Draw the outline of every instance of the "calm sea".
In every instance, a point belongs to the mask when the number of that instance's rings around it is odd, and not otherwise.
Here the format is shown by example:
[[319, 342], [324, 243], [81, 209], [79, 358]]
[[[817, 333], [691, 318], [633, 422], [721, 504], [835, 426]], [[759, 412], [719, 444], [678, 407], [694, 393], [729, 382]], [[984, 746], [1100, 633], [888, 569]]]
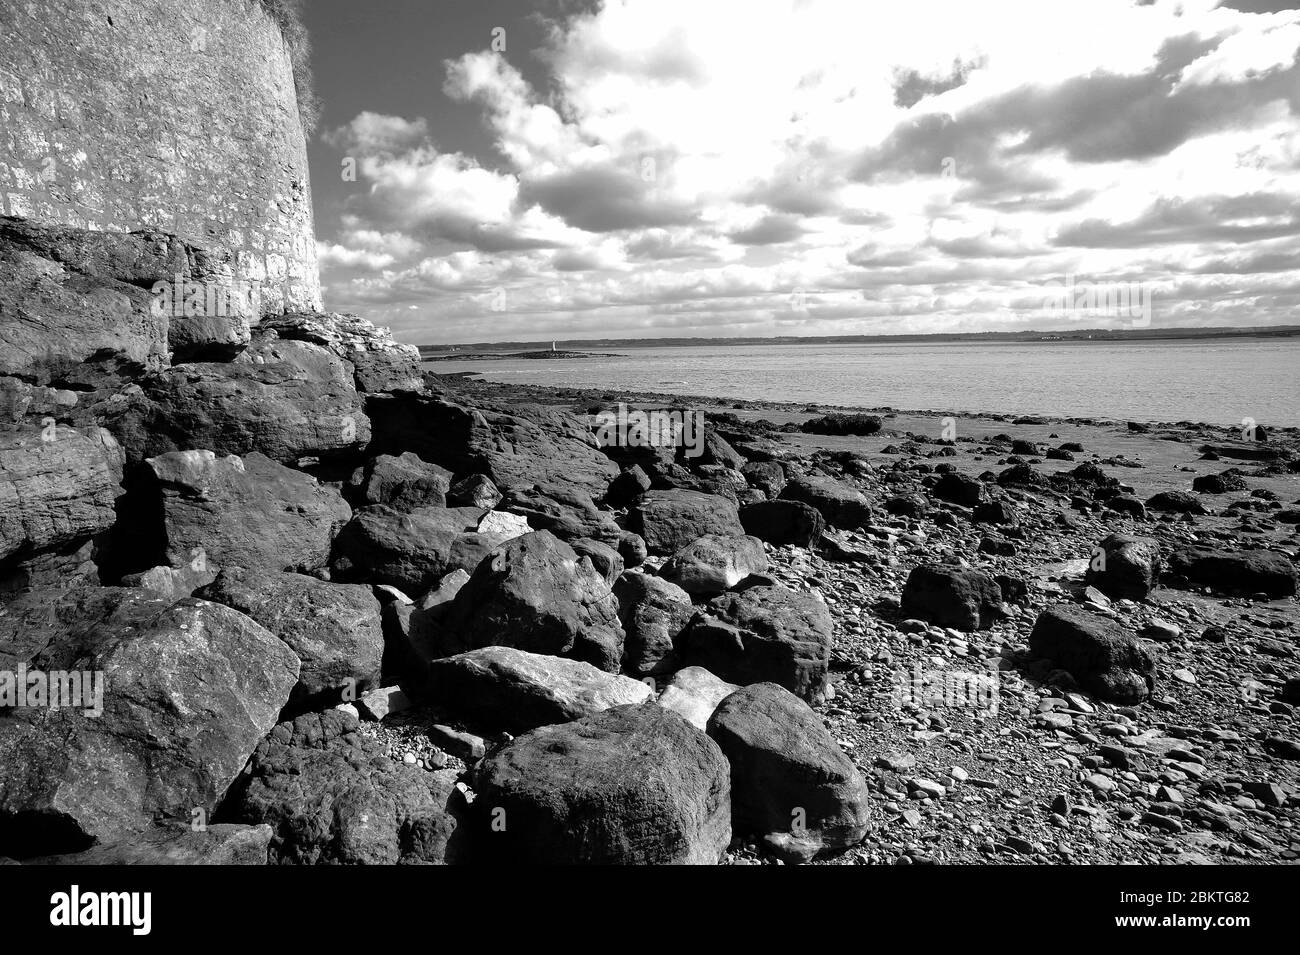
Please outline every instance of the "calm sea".
[[1264, 425], [1300, 426], [1300, 339], [1260, 338], [1205, 341], [984, 343], [689, 346], [627, 349], [620, 357], [542, 360], [443, 361], [424, 365], [437, 372], [480, 371], [489, 380], [855, 406], [973, 413], [984, 412], [1157, 421], [1194, 421], [1236, 426], [1246, 417]]

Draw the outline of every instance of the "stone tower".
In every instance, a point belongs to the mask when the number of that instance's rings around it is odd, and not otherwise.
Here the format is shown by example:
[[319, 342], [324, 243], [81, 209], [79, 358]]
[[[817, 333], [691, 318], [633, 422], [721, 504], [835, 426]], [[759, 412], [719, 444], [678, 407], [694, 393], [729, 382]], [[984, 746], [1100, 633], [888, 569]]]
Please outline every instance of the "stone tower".
[[280, 27], [257, 0], [6, 0], [0, 7], [0, 211], [41, 221], [120, 232], [149, 226], [174, 233], [225, 258], [232, 278], [259, 286], [262, 314], [321, 308], [304, 128], [299, 114], [291, 56]]

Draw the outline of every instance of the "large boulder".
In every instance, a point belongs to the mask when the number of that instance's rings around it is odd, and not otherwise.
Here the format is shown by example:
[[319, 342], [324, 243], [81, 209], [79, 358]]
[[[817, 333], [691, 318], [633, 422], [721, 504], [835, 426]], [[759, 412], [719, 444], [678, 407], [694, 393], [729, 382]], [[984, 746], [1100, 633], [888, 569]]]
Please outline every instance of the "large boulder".
[[558, 484], [581, 488], [594, 498], [600, 499], [619, 469], [599, 451], [589, 430], [575, 416], [536, 406], [510, 406], [508, 411], [487, 406], [472, 409], [441, 399], [410, 394], [370, 396], [366, 405], [374, 428], [374, 450], [391, 453], [411, 451], [458, 474], [482, 473], [503, 490], [540, 484]]
[[1110, 597], [1143, 600], [1159, 582], [1162, 564], [1159, 543], [1151, 538], [1136, 537], [1115, 533], [1103, 539], [1094, 551], [1086, 577], [1087, 583], [1096, 587]]
[[209, 818], [261, 739], [272, 727], [298, 679], [299, 661], [282, 642], [248, 617], [225, 606], [189, 598], [173, 604], [123, 589], [97, 595], [98, 626], [83, 622], [58, 636], [28, 661], [33, 671], [101, 674], [90, 705], [51, 707], [31, 705], [0, 721], [0, 855], [23, 856], [82, 850], [93, 841], [112, 841], [147, 830], [158, 816], [189, 819], [197, 809]]
[[354, 472], [351, 479], [349, 498], [358, 507], [383, 504], [404, 512], [428, 506], [441, 507], [447, 505], [446, 497], [453, 475], [444, 468], [425, 462], [413, 453], [407, 452], [398, 455], [378, 455]]
[[104, 404], [104, 422], [126, 448], [131, 462], [173, 451], [207, 449], [222, 455], [259, 453], [286, 464], [302, 458], [346, 455], [364, 448], [371, 436], [370, 426], [348, 368], [327, 349], [304, 342], [261, 339], [230, 362], [196, 362], [176, 366], [152, 376]]
[[754, 536], [704, 535], [679, 550], [661, 567], [660, 576], [693, 595], [716, 595], [735, 586], [752, 575], [764, 573], [770, 566], [762, 542]]
[[612, 514], [597, 507], [589, 493], [581, 487], [552, 484], [541, 484], [507, 490], [498, 506], [501, 510], [523, 516], [533, 530], [546, 530], [568, 543], [585, 538], [617, 548], [622, 532], [614, 520]]
[[355, 716], [333, 709], [322, 714], [308, 714], [276, 726], [254, 753], [246, 776], [230, 799], [229, 816], [240, 822], [269, 825], [273, 832], [268, 850], [272, 864], [439, 864], [456, 861], [455, 836], [463, 799], [455, 787], [455, 771], [431, 772], [387, 758], [381, 740], [361, 732]]
[[327, 564], [333, 538], [352, 513], [339, 493], [307, 474], [282, 465], [259, 453], [221, 457], [208, 450], [169, 452], [146, 461], [140, 481], [132, 487], [127, 500], [130, 518], [119, 523], [119, 545], [147, 567], [163, 564], [176, 568], [186, 563], [244, 567], [249, 570], [315, 570]]
[[705, 534], [741, 535], [745, 533], [734, 503], [720, 496], [689, 490], [651, 490], [640, 499], [629, 514], [629, 528], [642, 536], [650, 553], [662, 555], [671, 554]]
[[1169, 558], [1169, 569], [1174, 575], [1228, 593], [1252, 595], [1261, 593], [1273, 598], [1291, 597], [1297, 595], [1297, 575], [1295, 565], [1283, 554], [1262, 549], [1244, 550], [1227, 550], [1214, 547], [1183, 546], [1174, 549]]
[[338, 535], [335, 545], [335, 578], [391, 585], [409, 594], [420, 594], [448, 573], [460, 569], [470, 572], [506, 538], [502, 535], [482, 534], [476, 528], [486, 512], [478, 508], [460, 507], [421, 507], [405, 513], [385, 504], [360, 508]]
[[1237, 491], [1243, 491], [1248, 489], [1243, 472], [1237, 468], [1230, 468], [1222, 472], [1202, 475], [1193, 479], [1192, 486], [1194, 492], [1205, 494], [1222, 494]]
[[168, 365], [168, 317], [154, 309], [152, 297], [138, 280], [171, 277], [162, 270], [184, 263], [184, 252], [161, 233], [140, 234], [98, 233], [69, 229], [45, 229], [20, 219], [0, 215], [0, 376], [11, 376], [31, 384], [107, 392], [140, 375], [161, 370]]
[[656, 702], [661, 706], [677, 713], [701, 730], [706, 730], [709, 719], [721, 701], [741, 688], [737, 685], [721, 680], [703, 667], [692, 666], [683, 668], [674, 674], [669, 684], [659, 696]]
[[825, 686], [833, 637], [833, 621], [825, 602], [813, 594], [798, 593], [778, 585], [762, 585], [719, 597], [709, 603], [707, 612], [697, 614], [679, 636], [675, 647], [683, 665], [700, 665], [724, 680], [741, 685], [772, 681], [808, 699], [820, 694]]
[[352, 369], [356, 391], [365, 393], [403, 391], [419, 391], [422, 387], [419, 350], [414, 346], [393, 341], [387, 329], [377, 327], [370, 322], [351, 314], [329, 313], [290, 313], [263, 317], [259, 325], [259, 332], [273, 332], [281, 339], [307, 342], [327, 348]]
[[1003, 598], [1001, 589], [995, 579], [982, 571], [950, 565], [924, 564], [912, 569], [905, 584], [901, 599], [902, 611], [906, 616], [924, 619], [939, 625], [967, 631], [989, 628], [999, 615]]
[[722, 700], [708, 721], [707, 730], [726, 756], [731, 768], [734, 829], [760, 835], [770, 847], [787, 858], [805, 862], [822, 852], [847, 848], [864, 840], [868, 826], [868, 791], [864, 779], [815, 712], [801, 700], [775, 683], [759, 683], [741, 689]]
[[618, 602], [603, 578], [586, 558], [579, 558], [572, 548], [547, 531], [537, 531], [510, 540], [482, 561], [456, 595], [444, 621], [452, 646], [461, 651], [490, 646], [512, 646], [522, 650], [582, 660], [608, 672], [618, 672], [623, 650], [624, 634], [618, 616]]
[[747, 533], [774, 545], [795, 545], [809, 548], [820, 539], [825, 527], [825, 522], [820, 512], [811, 505], [800, 501], [786, 500], [770, 500], [748, 504], [740, 508], [739, 517]]
[[430, 702], [476, 724], [517, 734], [543, 725], [566, 722], [588, 716], [617, 705], [644, 703], [653, 696], [650, 687], [641, 681], [603, 671], [587, 663], [500, 646], [492, 646], [430, 662], [426, 689]]
[[791, 478], [781, 492], [781, 499], [800, 501], [814, 507], [830, 526], [845, 529], [853, 529], [868, 526], [872, 521], [872, 508], [863, 493], [832, 477], [806, 475]]
[[106, 431], [95, 426], [82, 431], [50, 423], [43, 428], [0, 430], [0, 567], [9, 566], [41, 552], [80, 544], [109, 528], [116, 520], [115, 501], [122, 492], [123, 454], [115, 439]]
[[671, 668], [674, 641], [695, 613], [690, 596], [685, 590], [665, 579], [638, 572], [629, 572], [621, 575], [612, 587], [619, 604], [619, 615], [625, 634], [623, 668], [628, 673], [641, 676], [658, 673]]
[[975, 478], [957, 471], [951, 471], [941, 475], [932, 490], [933, 495], [942, 500], [965, 507], [974, 508], [984, 500], [984, 484]]
[[1038, 617], [1029, 639], [1030, 650], [1038, 657], [1047, 658], [1069, 672], [1084, 689], [1102, 699], [1119, 704], [1141, 703], [1154, 689], [1155, 660], [1149, 650], [1119, 624], [1077, 606], [1063, 605], [1048, 608]]
[[1208, 511], [1200, 500], [1192, 494], [1184, 491], [1175, 490], [1159, 492], [1148, 499], [1146, 503], [1146, 509], [1155, 511], [1199, 515], [1206, 515]]
[[299, 680], [290, 699], [292, 703], [338, 698], [342, 690], [350, 700], [379, 681], [384, 647], [380, 605], [369, 586], [331, 583], [297, 573], [248, 572], [238, 568], [228, 568], [197, 595], [239, 610], [272, 632], [294, 652], [301, 664]]
[[475, 858], [489, 864], [717, 864], [731, 841], [729, 766], [715, 743], [678, 715], [653, 704], [618, 707], [573, 722], [542, 727], [520, 737], [492, 753], [477, 767], [474, 778], [473, 839]]

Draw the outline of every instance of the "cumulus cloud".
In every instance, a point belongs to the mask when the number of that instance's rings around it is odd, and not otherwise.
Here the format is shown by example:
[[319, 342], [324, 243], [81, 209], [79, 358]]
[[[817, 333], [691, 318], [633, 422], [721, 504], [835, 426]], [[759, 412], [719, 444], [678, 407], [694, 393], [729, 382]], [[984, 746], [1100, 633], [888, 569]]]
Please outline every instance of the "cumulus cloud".
[[[1074, 2], [921, 0], [888, 8], [846, 0], [626, 0], [561, 8], [540, 49], [508, 54], [473, 49], [445, 63], [441, 97], [479, 114], [492, 155], [439, 150], [436, 121], [370, 110], [326, 135], [327, 146], [355, 160], [361, 185], [319, 247], [328, 305], [373, 312], [409, 341], [665, 334], [840, 334], [863, 331], [1031, 327], [1044, 319], [1042, 288], [1066, 275], [1148, 283], [1164, 295], [1160, 324], [1293, 321], [1300, 270], [1300, 12], [1208, 0], [1078, 0]], [[544, 82], [524, 78], [523, 57], [542, 65]]]

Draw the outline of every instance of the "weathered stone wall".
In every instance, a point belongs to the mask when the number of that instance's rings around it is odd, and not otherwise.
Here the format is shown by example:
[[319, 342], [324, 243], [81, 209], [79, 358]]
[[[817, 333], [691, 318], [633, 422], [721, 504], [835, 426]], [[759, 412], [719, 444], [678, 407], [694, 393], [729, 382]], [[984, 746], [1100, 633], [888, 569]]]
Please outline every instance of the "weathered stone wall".
[[280, 29], [254, 0], [6, 0], [0, 4], [0, 203], [7, 214], [95, 229], [124, 230], [156, 226], [228, 257], [233, 279], [260, 285], [262, 313], [321, 308], [305, 141], [296, 101], [291, 62]]

